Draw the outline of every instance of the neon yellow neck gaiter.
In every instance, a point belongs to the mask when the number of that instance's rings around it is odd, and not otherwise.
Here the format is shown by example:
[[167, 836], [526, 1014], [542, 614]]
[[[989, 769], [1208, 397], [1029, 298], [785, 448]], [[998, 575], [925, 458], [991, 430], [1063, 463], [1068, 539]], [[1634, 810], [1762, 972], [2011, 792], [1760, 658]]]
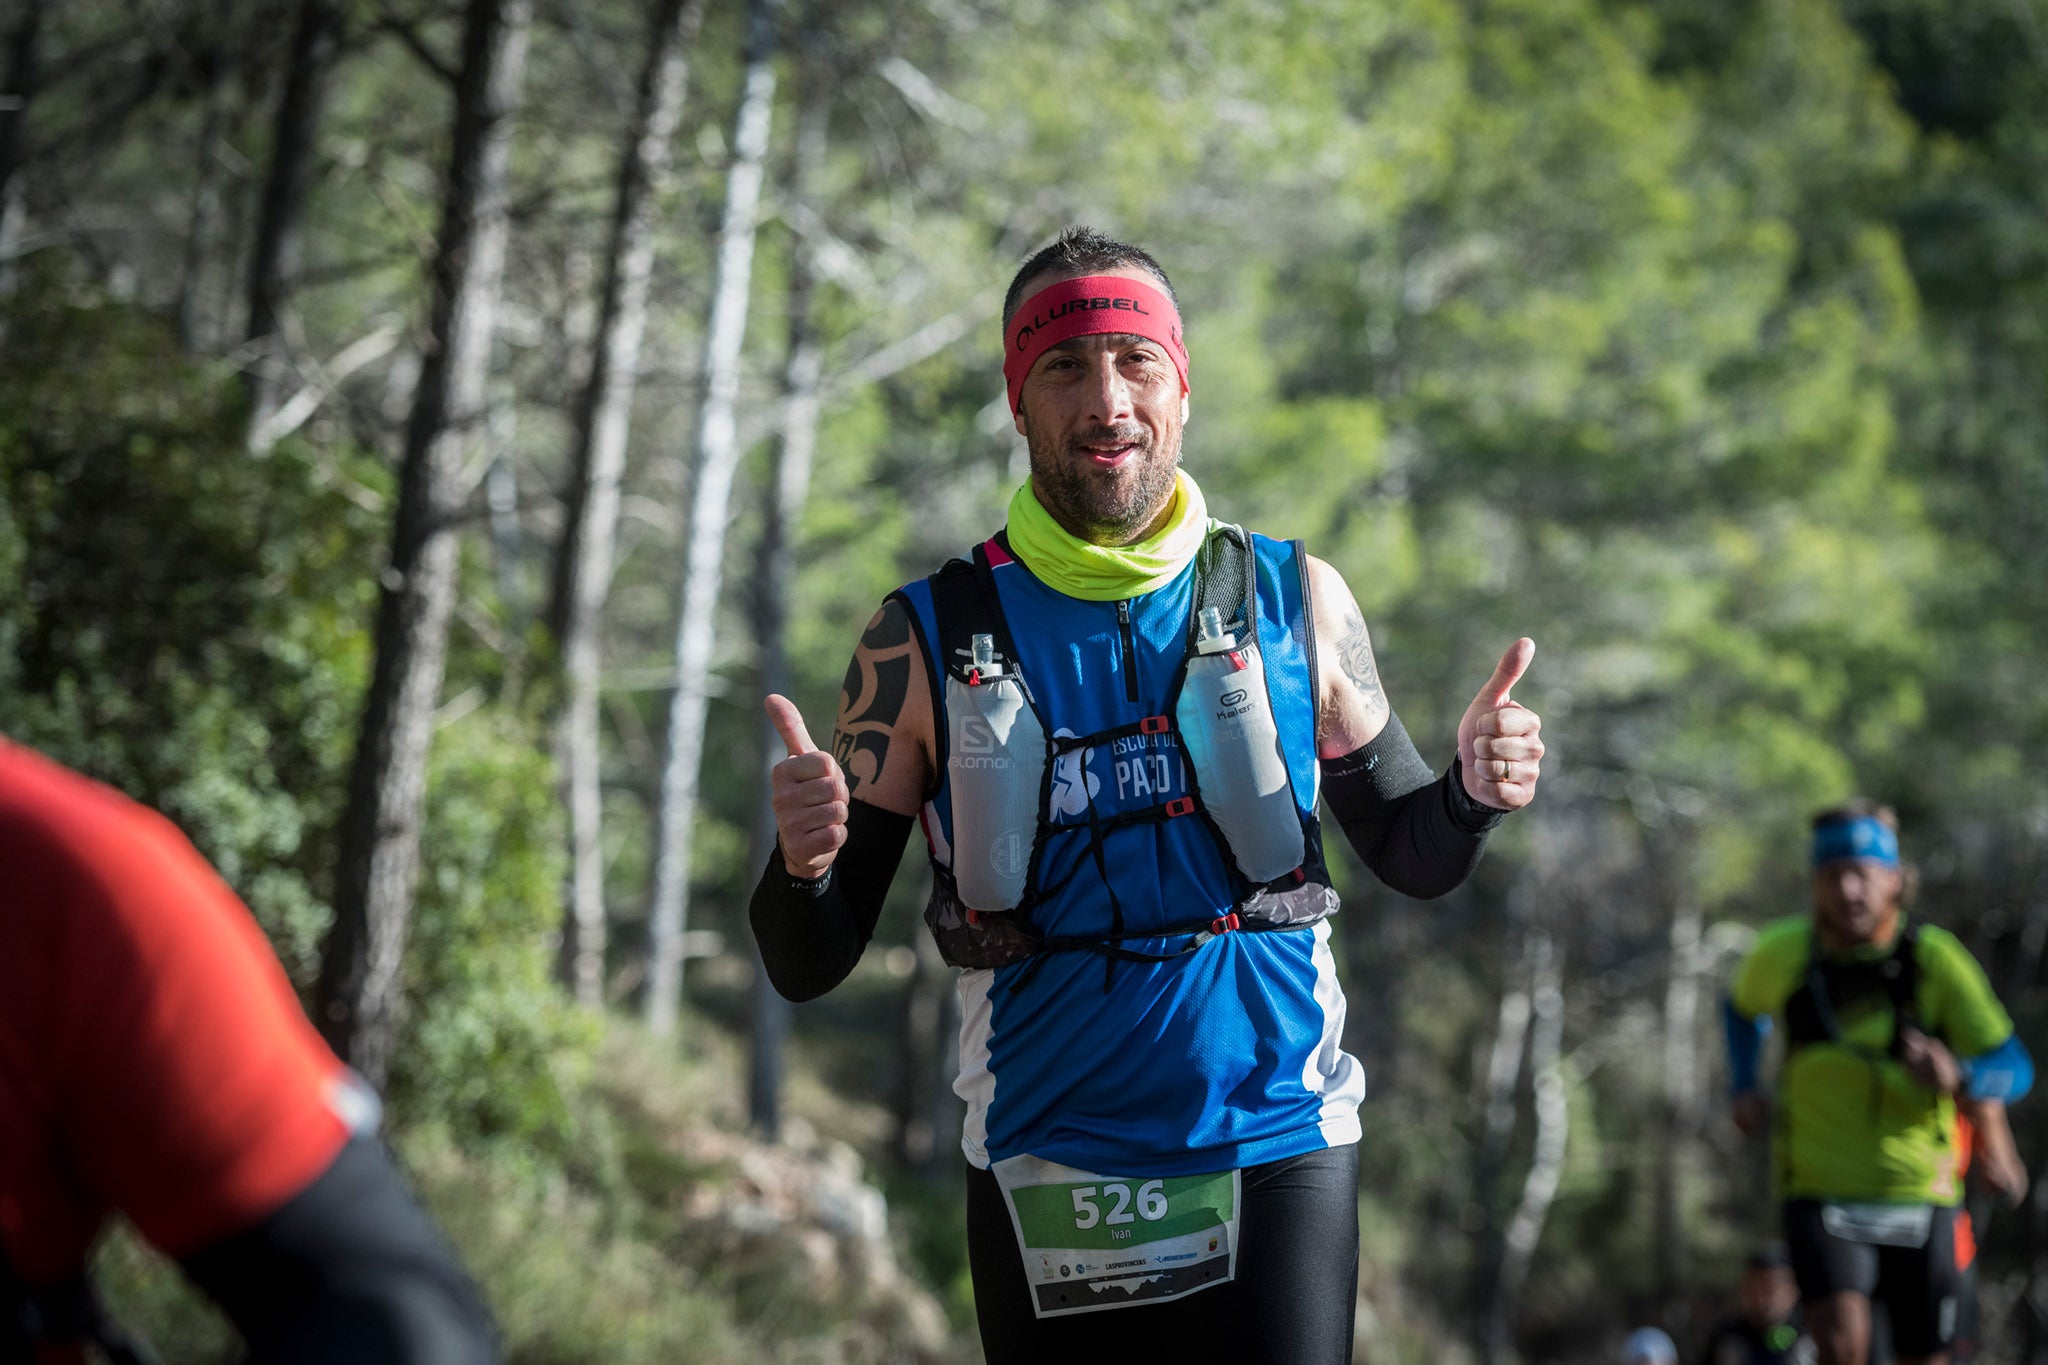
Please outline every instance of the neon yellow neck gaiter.
[[1125, 546], [1100, 546], [1081, 541], [1060, 526], [1038, 500], [1029, 479], [1014, 494], [1009, 507], [1007, 533], [1011, 549], [1036, 576], [1060, 593], [1082, 600], [1112, 601], [1141, 595], [1165, 586], [1188, 564], [1202, 544], [1210, 528], [1204, 496], [1186, 470], [1177, 470], [1175, 491], [1166, 524], [1145, 541]]

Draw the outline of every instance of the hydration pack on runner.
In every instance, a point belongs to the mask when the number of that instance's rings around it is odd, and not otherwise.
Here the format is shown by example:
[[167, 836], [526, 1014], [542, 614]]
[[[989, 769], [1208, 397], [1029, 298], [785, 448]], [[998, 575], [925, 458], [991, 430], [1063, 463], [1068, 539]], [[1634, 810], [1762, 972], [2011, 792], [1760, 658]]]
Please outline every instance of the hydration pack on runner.
[[[1900, 1057], [1902, 1028], [1919, 1026], [1917, 994], [1919, 974], [1917, 927], [1909, 922], [1900, 928], [1891, 951], [1879, 959], [1841, 960], [1822, 957], [1817, 940], [1810, 949], [1804, 983], [1785, 1001], [1786, 1056], [1818, 1043], [1832, 1043], [1865, 1064], [1869, 1080], [1868, 1104], [1874, 1116], [1883, 1103], [1882, 1063]], [[1873, 999], [1884, 999], [1891, 1007], [1890, 1035], [1882, 1052], [1860, 1047], [1845, 1041], [1840, 1015], [1864, 1006]], [[1781, 1122], [1786, 1111], [1781, 1105]]]
[[[943, 689], [952, 822], [950, 867], [934, 859], [934, 887], [924, 916], [946, 962], [965, 968], [998, 967], [1056, 950], [1085, 949], [1116, 959], [1161, 961], [1195, 949], [1220, 932], [1311, 926], [1336, 908], [1312, 820], [1295, 801], [1259, 648], [1253, 553], [1248, 532], [1228, 525], [1212, 532], [1198, 554], [1184, 654], [1161, 714], [1079, 737], [1053, 734], [1025, 675], [1000, 604], [987, 544], [929, 578], [938, 638], [931, 643]], [[1236, 885], [1233, 910], [1225, 915], [1126, 935], [1102, 847], [1103, 834], [1117, 824], [1188, 817], [1200, 818], [1217, 843]], [[1189, 770], [1192, 793], [1133, 815], [1056, 827], [1046, 819], [1055, 767], [1063, 758], [1138, 735], [1173, 735]], [[1044, 842], [1059, 835], [1092, 839], [1097, 867], [1110, 891], [1111, 932], [1094, 938], [1050, 938], [1032, 924], [1031, 907], [1061, 889], [1037, 884]], [[1186, 936], [1177, 953], [1152, 953], [1126, 948], [1124, 939]]]
[[1876, 997], [1889, 1003], [1892, 1013], [1891, 1033], [1883, 1055], [1898, 1057], [1901, 1027], [1918, 1025], [1917, 991], [1919, 976], [1917, 927], [1910, 923], [1900, 928], [1891, 951], [1883, 957], [1859, 961], [1826, 958], [1815, 948], [1810, 951], [1805, 980], [1784, 1004], [1788, 1050], [1823, 1042], [1848, 1047], [1842, 1035], [1840, 1012], [1857, 1008]]
[[965, 670], [948, 667], [944, 682], [948, 740], [946, 769], [953, 796], [953, 869], [959, 896], [965, 904], [991, 911], [1014, 909], [1023, 899], [1035, 841], [1048, 753], [1045, 730], [1019, 670], [997, 653], [992, 632], [972, 633]]

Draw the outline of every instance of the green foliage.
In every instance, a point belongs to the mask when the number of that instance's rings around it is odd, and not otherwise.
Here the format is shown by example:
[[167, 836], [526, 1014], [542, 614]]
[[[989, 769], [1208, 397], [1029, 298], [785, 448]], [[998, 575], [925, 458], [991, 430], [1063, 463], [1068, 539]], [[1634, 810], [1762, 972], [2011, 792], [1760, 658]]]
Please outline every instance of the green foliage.
[[324, 922], [342, 774], [351, 751], [367, 646], [362, 620], [371, 598], [383, 473], [356, 452], [288, 443], [263, 462], [241, 456], [239, 387], [225, 367], [165, 361], [171, 341], [154, 318], [86, 297], [73, 302], [58, 279], [40, 278], [14, 300], [0, 373], [0, 487], [13, 533], [0, 557], [0, 638], [11, 642], [0, 669], [9, 734], [165, 810], [257, 911], [296, 980], [309, 980]]
[[559, 1173], [522, 1166], [504, 1155], [493, 1157], [467, 1151], [442, 1129], [416, 1130], [405, 1149], [430, 1210], [464, 1256], [491, 1304], [512, 1360], [540, 1365], [687, 1359], [738, 1362], [756, 1358], [723, 1295], [694, 1271], [668, 1257], [658, 1236], [636, 1234], [619, 1223], [612, 1199], [564, 1180]]
[[566, 871], [556, 778], [533, 726], [500, 708], [487, 708], [449, 724], [436, 735], [429, 780], [422, 874], [408, 954], [406, 995], [411, 1018], [393, 1067], [390, 1099], [394, 1118], [402, 1127], [433, 1119], [463, 1146], [502, 1141], [563, 1162], [583, 1136], [577, 1112], [597, 1025], [570, 1005], [551, 979], [550, 931], [557, 927], [560, 890]]
[[94, 1284], [113, 1319], [161, 1353], [167, 1351], [180, 1362], [226, 1364], [244, 1358], [240, 1339], [225, 1316], [183, 1278], [174, 1265], [148, 1245], [125, 1221], [109, 1231], [96, 1250], [93, 1265]]
[[[66, 298], [62, 280], [42, 279], [14, 303], [0, 377], [0, 480], [12, 533], [1, 542], [0, 637], [13, 641], [0, 674], [9, 734], [158, 807], [174, 818], [257, 914], [296, 981], [310, 982], [328, 920], [335, 825], [354, 742], [386, 478], [375, 462], [350, 449], [290, 441], [260, 461], [242, 454], [240, 386], [224, 367], [165, 362], [171, 341], [152, 317], [99, 300]], [[394, 1080], [394, 1105], [410, 1119], [439, 1118], [466, 1139], [506, 1137], [560, 1153], [571, 1141], [575, 1054], [591, 1037], [550, 985], [546, 944], [562, 871], [553, 777], [532, 729], [493, 707], [449, 728], [439, 745], [409, 987], [413, 1025]]]

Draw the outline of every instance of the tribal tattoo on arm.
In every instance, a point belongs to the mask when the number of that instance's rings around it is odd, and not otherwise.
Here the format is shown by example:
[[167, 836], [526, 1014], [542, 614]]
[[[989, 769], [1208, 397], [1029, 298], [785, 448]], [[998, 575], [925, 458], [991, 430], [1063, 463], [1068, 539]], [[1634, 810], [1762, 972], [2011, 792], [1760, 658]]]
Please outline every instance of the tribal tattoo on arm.
[[913, 669], [919, 664], [908, 614], [900, 602], [886, 602], [868, 625], [845, 675], [831, 750], [847, 778], [849, 794], [853, 796], [878, 781], [884, 769], [893, 735], [903, 712]]

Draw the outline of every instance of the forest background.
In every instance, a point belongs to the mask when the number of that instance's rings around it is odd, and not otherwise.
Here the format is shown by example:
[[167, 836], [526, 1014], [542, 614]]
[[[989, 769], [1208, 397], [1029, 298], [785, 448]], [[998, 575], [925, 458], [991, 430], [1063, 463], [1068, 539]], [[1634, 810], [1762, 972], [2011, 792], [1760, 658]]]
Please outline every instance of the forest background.
[[[1470, 885], [1426, 906], [1385, 892], [1340, 848], [1349, 1045], [1368, 1070], [1359, 1360], [1593, 1360], [1640, 1321], [1692, 1337], [1769, 1221], [1763, 1154], [1728, 1124], [1714, 1002], [1756, 925], [1805, 908], [1804, 816], [1857, 791], [1898, 807], [1923, 906], [1983, 960], [2036, 1055], [2048, 1055], [2048, 787], [2033, 770], [2048, 746], [2048, 0], [1100, 0], [142, 0], [5, 0], [0, 34], [0, 728], [169, 812], [255, 909], [329, 1038], [386, 1090], [393, 1142], [488, 1290], [516, 1360], [972, 1359], [950, 1068], [952, 988], [916, 923], [925, 873], [913, 847], [867, 958], [832, 998], [792, 1012], [757, 986], [744, 900], [766, 856], [764, 690], [788, 690], [823, 734], [855, 635], [883, 594], [992, 530], [1024, 468], [1003, 404], [994, 313], [1014, 264], [1064, 224], [1083, 221], [1148, 245], [1176, 279], [1194, 360], [1187, 460], [1220, 515], [1306, 542], [1345, 573], [1365, 609], [1392, 698], [1433, 762], [1500, 648], [1526, 632], [1540, 649], [1519, 696], [1543, 714], [1552, 753], [1538, 805], [1504, 825]], [[2048, 1199], [1988, 1217], [1982, 1295], [1991, 1359], [2048, 1360]], [[115, 1302], [175, 1360], [231, 1354], [227, 1331], [143, 1248], [116, 1237], [101, 1259]], [[2024, 1103], [2014, 1121], [2030, 1166], [2048, 1173], [2048, 1120]]]

